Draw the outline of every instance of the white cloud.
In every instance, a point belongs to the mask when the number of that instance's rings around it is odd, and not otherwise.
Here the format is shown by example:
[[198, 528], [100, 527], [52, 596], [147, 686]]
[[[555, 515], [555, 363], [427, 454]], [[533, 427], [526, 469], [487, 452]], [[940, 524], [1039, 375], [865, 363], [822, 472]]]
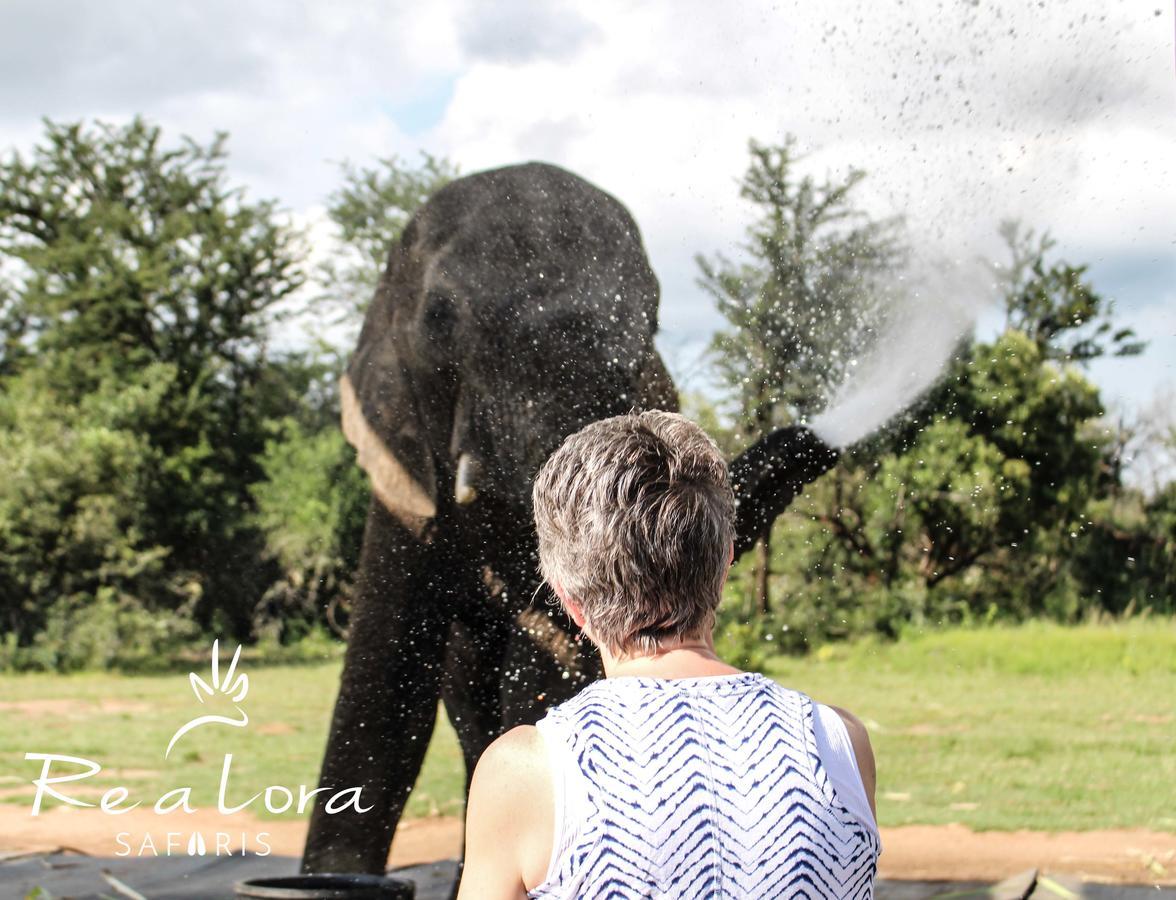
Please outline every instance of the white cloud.
[[[1176, 85], [1171, 72], [1172, 10], [1148, 4], [1094, 0], [1065, 4], [876, 0], [752, 0], [734, 5], [692, 0], [477, 4], [463, 0], [408, 5], [359, 0], [322, 4], [281, 2], [156, 4], [135, 0], [46, 4], [20, 0], [6, 5], [0, 55], [0, 145], [28, 146], [38, 133], [38, 116], [124, 118], [141, 111], [168, 129], [206, 139], [216, 129], [230, 130], [233, 172], [257, 195], [278, 197], [309, 222], [339, 179], [332, 161], [414, 154], [418, 146], [453, 157], [465, 171], [537, 158], [564, 164], [625, 201], [640, 225], [663, 288], [663, 345], [670, 355], [689, 359], [717, 322], [710, 302], [695, 285], [695, 252], [736, 252], [750, 212], [736, 195], [749, 137], [771, 141], [793, 131], [810, 154], [803, 166], [817, 175], [855, 165], [868, 169], [860, 200], [875, 215], [905, 214], [924, 266], [950, 285], [955, 261], [997, 251], [995, 224], [1009, 214], [1053, 231], [1065, 256], [1074, 262], [1125, 255], [1172, 256], [1176, 238], [1171, 185], [1176, 182]], [[1139, 365], [1160, 370], [1151, 351]]]
[[179, 131], [205, 141], [218, 129], [231, 132], [232, 171], [257, 194], [277, 197], [297, 210], [318, 203], [338, 181], [334, 161], [416, 151], [417, 147], [392, 117], [396, 107], [414, 100], [421, 85], [452, 77], [460, 62], [453, 22], [436, 4], [392, 5], [366, 0], [343, 0], [330, 4], [270, 2], [233, 3], [223, 0], [195, 5], [122, 0], [106, 3], [67, 2], [50, 4], [21, 1], [5, 5], [5, 28], [0, 36], [0, 145], [27, 147], [38, 132], [37, 121], [43, 115], [60, 120], [100, 117], [121, 122], [140, 112], [163, 125], [174, 139]]
[[222, 33], [246, 34], [257, 30], [246, 5], [218, 0], [198, 6], [132, 2], [101, 4], [81, 2], [48, 4], [34, 0], [9, 0], [4, 6], [4, 28], [0, 33], [0, 114], [6, 121], [58, 111], [66, 115], [88, 114], [95, 109], [107, 110], [120, 103], [139, 108], [166, 98], [213, 90], [254, 91], [264, 76], [265, 60], [258, 47], [248, 40], [223, 41]]
[[601, 32], [569, 3], [552, 0], [542, 3], [535, 3], [524, 0], [501, 0], [493, 4], [470, 2], [457, 11], [456, 20], [461, 48], [469, 59], [499, 62], [526, 62], [538, 59], [567, 59], [588, 42], [597, 38]]

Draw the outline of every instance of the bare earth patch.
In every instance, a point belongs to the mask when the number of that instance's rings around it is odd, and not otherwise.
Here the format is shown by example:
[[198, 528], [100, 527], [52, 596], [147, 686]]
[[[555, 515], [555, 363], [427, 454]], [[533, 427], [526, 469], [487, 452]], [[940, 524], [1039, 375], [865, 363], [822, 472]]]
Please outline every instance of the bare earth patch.
[[880, 860], [880, 873], [883, 878], [918, 880], [961, 880], [998, 881], [1031, 868], [1076, 876], [1093, 881], [1142, 884], [1176, 884], [1176, 835], [1142, 830], [1115, 830], [1047, 833], [1026, 831], [1004, 832], [974, 832], [961, 825], [930, 826], [914, 825], [882, 829], [883, 853]]
[[73, 718], [103, 714], [138, 713], [149, 711], [151, 707], [146, 703], [103, 699], [97, 702], [93, 702], [75, 699], [39, 699], [19, 701], [0, 701], [0, 712], [15, 712], [32, 717], [45, 716]]
[[[1031, 868], [1103, 882], [1176, 885], [1176, 835], [1142, 830], [1110, 830], [1086, 832], [974, 832], [960, 825], [883, 828], [880, 876], [887, 879], [998, 881]], [[214, 810], [200, 809], [190, 815], [157, 816], [149, 809], [136, 809], [117, 817], [102, 817], [97, 811], [57, 807], [31, 818], [27, 806], [0, 805], [0, 853], [49, 850], [64, 846], [99, 856], [112, 856], [119, 848], [114, 835], [130, 831], [132, 847], [140, 843], [145, 832], [151, 834], [156, 847], [166, 846], [166, 832], [182, 832], [184, 841], [194, 831], [208, 836], [217, 832], [233, 833], [233, 847], [239, 847], [243, 836], [253, 850], [256, 835], [264, 832], [274, 854], [300, 856], [307, 826], [303, 820], [269, 821], [244, 813], [225, 818]], [[407, 865], [458, 856], [461, 849], [461, 821], [453, 816], [402, 821], [389, 859], [390, 865]]]
[[258, 725], [256, 729], [258, 733], [271, 736], [282, 736], [295, 734], [297, 729], [287, 723], [279, 721], [269, 722]]

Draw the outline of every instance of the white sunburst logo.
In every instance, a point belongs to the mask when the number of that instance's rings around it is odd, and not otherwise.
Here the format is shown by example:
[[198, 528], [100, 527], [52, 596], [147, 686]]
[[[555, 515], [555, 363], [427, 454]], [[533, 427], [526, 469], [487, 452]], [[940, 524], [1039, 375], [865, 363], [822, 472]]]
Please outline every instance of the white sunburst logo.
[[165, 753], [167, 758], [177, 742], [187, 733], [206, 725], [217, 724], [235, 727], [245, 727], [249, 721], [248, 715], [239, 704], [248, 695], [249, 681], [247, 674], [237, 672], [242, 646], [237, 646], [227, 669], [222, 676], [220, 671], [219, 640], [214, 640], [211, 653], [211, 686], [195, 672], [189, 673], [189, 681], [197, 700], [203, 705], [206, 696], [211, 698], [218, 693], [228, 698], [240, 714], [239, 718], [212, 714], [197, 716], [181, 726], [172, 736]]

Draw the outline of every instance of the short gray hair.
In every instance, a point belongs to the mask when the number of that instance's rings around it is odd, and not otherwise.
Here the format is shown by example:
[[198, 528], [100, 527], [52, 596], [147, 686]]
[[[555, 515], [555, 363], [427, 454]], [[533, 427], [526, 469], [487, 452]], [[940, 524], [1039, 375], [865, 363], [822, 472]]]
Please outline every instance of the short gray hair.
[[550, 584], [557, 583], [581, 606], [594, 637], [614, 652], [653, 652], [663, 640], [688, 637], [710, 627], [720, 599], [734, 533], [735, 502], [726, 463], [715, 442], [700, 427], [679, 414], [656, 410], [602, 419], [569, 436], [542, 466], [534, 482], [532, 495], [542, 577]]

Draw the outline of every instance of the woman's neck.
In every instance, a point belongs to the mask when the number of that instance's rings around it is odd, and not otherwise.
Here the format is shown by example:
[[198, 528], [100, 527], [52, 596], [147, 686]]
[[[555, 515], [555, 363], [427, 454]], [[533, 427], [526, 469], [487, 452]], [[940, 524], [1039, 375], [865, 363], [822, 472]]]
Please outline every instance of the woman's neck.
[[715, 653], [712, 633], [703, 634], [673, 642], [663, 642], [656, 651], [649, 653], [614, 654], [605, 647], [599, 648], [606, 677], [636, 676], [668, 679], [698, 677], [738, 673], [742, 671], [725, 663]]

